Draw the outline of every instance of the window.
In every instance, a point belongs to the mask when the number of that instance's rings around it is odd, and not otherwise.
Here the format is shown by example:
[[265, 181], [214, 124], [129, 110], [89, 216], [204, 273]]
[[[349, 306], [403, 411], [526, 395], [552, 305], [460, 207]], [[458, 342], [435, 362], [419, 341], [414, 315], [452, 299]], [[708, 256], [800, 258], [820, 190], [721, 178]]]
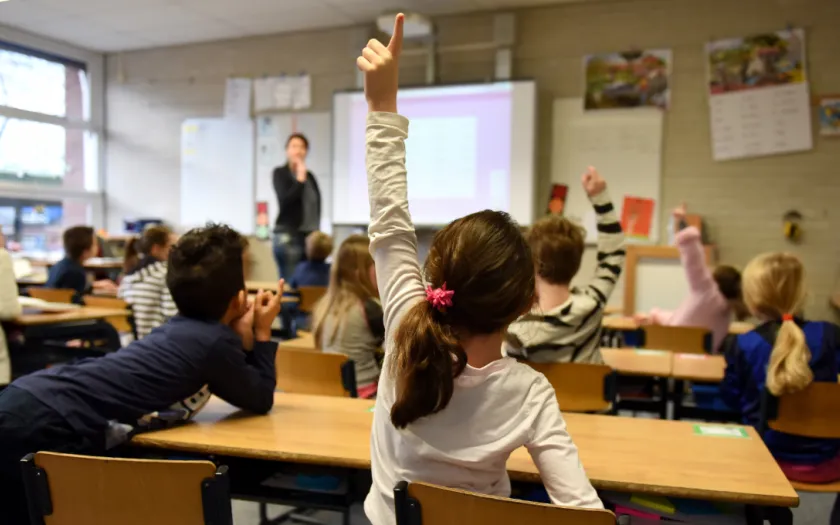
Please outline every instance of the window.
[[98, 123], [92, 121], [91, 76], [86, 62], [58, 56], [0, 40], [0, 204], [0, 226], [27, 250], [54, 250], [62, 228], [78, 224], [101, 225], [102, 198], [100, 191]]

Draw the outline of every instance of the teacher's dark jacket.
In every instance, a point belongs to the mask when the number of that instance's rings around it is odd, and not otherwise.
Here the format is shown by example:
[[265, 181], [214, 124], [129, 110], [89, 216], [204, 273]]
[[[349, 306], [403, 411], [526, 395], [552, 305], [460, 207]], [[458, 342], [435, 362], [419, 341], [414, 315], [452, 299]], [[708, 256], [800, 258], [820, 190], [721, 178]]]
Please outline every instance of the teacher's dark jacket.
[[[301, 232], [301, 228], [304, 217], [304, 191], [306, 184], [311, 184], [314, 191], [317, 196], [317, 205], [316, 216], [320, 219], [321, 203], [321, 194], [316, 180], [311, 172], [307, 171], [307, 179], [305, 183], [300, 183], [288, 164], [275, 168], [273, 175], [273, 185], [278, 200], [279, 212], [275, 222], [275, 232], [281, 232], [296, 233]], [[318, 230], [318, 224], [311, 231]], [[311, 232], [308, 228], [304, 233]]]

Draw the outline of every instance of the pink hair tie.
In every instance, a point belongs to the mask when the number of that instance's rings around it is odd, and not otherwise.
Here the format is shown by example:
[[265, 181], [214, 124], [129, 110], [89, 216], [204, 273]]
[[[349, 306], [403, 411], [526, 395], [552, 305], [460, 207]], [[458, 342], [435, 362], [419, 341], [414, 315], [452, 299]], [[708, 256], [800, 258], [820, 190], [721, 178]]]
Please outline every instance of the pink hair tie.
[[445, 313], [446, 309], [447, 308], [452, 306], [452, 298], [454, 295], [454, 290], [447, 290], [445, 282], [440, 288], [432, 288], [430, 285], [426, 287], [426, 300], [432, 304], [432, 306], [442, 313]]

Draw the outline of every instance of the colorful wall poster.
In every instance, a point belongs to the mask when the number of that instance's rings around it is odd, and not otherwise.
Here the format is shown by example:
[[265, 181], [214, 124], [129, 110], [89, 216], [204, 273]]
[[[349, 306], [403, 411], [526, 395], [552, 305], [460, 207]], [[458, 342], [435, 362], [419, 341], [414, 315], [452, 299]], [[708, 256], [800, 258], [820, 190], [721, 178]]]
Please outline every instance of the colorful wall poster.
[[710, 94], [714, 95], [723, 93], [807, 82], [805, 58], [804, 29], [790, 29], [740, 38], [733, 38], [715, 41], [708, 43], [706, 49], [708, 64]]
[[650, 239], [655, 203], [653, 199], [643, 198], [631, 196], [625, 196], [623, 202], [621, 221], [622, 227], [626, 236], [632, 238], [645, 240]]
[[670, 50], [638, 50], [615, 53], [589, 55], [584, 58], [585, 93], [584, 104], [585, 110], [649, 107], [667, 109], [670, 101], [670, 72], [672, 60]]
[[840, 136], [840, 97], [824, 97], [820, 99], [819, 112], [819, 121], [820, 135], [825, 136]]
[[795, 28], [740, 38], [732, 38], [706, 43], [706, 50], [713, 157], [716, 161], [786, 153], [807, 150], [813, 148], [809, 86], [807, 80], [804, 30]]
[[269, 238], [271, 233], [269, 217], [268, 216], [268, 203], [264, 201], [256, 202], [255, 237], [264, 241]]

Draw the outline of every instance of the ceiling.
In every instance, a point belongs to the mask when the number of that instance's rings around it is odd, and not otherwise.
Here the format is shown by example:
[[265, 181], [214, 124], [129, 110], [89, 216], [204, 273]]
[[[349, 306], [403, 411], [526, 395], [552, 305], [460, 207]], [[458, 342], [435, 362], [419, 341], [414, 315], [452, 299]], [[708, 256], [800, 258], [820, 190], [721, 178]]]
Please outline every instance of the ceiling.
[[378, 15], [396, 8], [431, 15], [571, 2], [579, 0], [71, 0], [0, 0], [0, 23], [95, 51], [111, 52], [277, 33], [369, 23]]

